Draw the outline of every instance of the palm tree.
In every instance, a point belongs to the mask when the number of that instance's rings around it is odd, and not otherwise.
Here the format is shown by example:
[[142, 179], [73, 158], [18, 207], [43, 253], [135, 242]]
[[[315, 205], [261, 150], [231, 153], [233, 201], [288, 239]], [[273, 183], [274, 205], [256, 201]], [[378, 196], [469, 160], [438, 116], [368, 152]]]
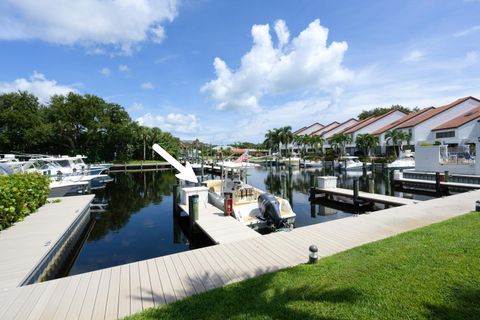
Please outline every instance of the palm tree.
[[290, 144], [293, 142], [294, 136], [291, 130], [292, 130], [291, 126], [285, 126], [281, 128], [280, 129], [279, 134], [280, 142], [285, 145], [286, 151], [286, 157], [289, 153], [291, 154], [288, 149], [289, 144]]
[[312, 135], [314, 136], [310, 136], [311, 141], [312, 145], [314, 148], [315, 153], [318, 153], [318, 149], [323, 150], [324, 139], [322, 136], [318, 135]]
[[412, 133], [410, 132], [403, 134], [403, 138], [406, 142], [406, 146], [409, 147], [412, 140]]
[[350, 135], [342, 133], [338, 133], [333, 135], [331, 139], [331, 144], [333, 148], [333, 145], [335, 149], [340, 149], [340, 157], [342, 157], [345, 152], [345, 148], [347, 144], [352, 142], [353, 139]]
[[306, 151], [306, 147], [309, 142], [309, 136], [307, 135], [299, 135], [294, 137], [294, 141], [300, 148], [301, 146], [303, 156], [305, 156], [307, 152]]
[[[403, 132], [396, 129], [392, 129], [394, 130], [387, 131], [385, 134], [385, 140], [387, 144], [391, 141], [395, 151], [396, 156], [398, 157], [403, 141], [405, 138], [405, 136]], [[397, 150], [398, 147], [398, 152]]]
[[269, 150], [271, 156], [273, 150], [281, 151], [280, 150], [280, 138], [279, 133], [280, 133], [279, 129], [274, 128], [276, 129], [268, 130], [265, 136], [264, 144]]
[[365, 157], [369, 157], [370, 155], [370, 150], [375, 147], [379, 144], [378, 137], [371, 134], [359, 134], [357, 137], [355, 142], [357, 147], [363, 151]]

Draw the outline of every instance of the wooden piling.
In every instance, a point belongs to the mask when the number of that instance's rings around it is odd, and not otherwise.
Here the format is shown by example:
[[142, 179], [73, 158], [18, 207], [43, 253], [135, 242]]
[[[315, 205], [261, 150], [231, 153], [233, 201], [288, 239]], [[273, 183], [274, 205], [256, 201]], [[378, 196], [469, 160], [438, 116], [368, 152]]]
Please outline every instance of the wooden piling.
[[172, 187], [173, 201], [173, 212], [175, 215], [179, 213], [180, 211], [178, 204], [180, 200], [179, 189], [180, 189], [178, 184], [174, 184]]
[[447, 182], [449, 181], [449, 171], [448, 170], [444, 172], [444, 181]]
[[359, 181], [356, 177], [353, 181], [353, 202], [355, 207], [357, 208], [358, 204], [359, 185]]
[[197, 195], [191, 195], [188, 200], [189, 204], [189, 220], [190, 232], [194, 232], [195, 222], [198, 220], [199, 216], [199, 196]]
[[441, 192], [440, 175], [439, 171], [438, 173], [437, 171], [435, 174], [435, 189], [437, 194], [440, 194]]
[[315, 182], [315, 180], [316, 176], [312, 173], [310, 176], [310, 186], [311, 188], [315, 188], [316, 187]]

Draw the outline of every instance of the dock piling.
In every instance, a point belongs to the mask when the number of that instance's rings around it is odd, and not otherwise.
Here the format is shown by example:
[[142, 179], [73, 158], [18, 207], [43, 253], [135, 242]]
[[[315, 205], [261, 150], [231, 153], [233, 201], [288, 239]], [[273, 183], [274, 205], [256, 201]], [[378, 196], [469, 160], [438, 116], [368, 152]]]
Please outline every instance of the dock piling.
[[355, 178], [353, 181], [353, 201], [355, 208], [357, 208], [359, 203], [358, 201], [359, 187], [359, 180]]
[[438, 173], [437, 171], [435, 174], [435, 190], [437, 194], [440, 194], [441, 192], [440, 175], [439, 171]]
[[190, 232], [193, 233], [195, 225], [195, 222], [198, 220], [199, 216], [199, 196], [197, 195], [192, 195], [190, 196], [189, 197], [189, 218]]

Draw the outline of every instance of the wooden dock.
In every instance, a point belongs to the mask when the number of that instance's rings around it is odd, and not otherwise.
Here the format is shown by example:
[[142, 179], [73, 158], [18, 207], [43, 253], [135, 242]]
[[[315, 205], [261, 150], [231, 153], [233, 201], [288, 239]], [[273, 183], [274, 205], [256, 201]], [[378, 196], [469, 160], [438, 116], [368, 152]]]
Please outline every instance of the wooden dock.
[[22, 221], [18, 222], [11, 227], [0, 232], [0, 293], [4, 292], [20, 285], [36, 270], [38, 266], [58, 244], [62, 240], [64, 235], [77, 220], [82, 215], [88, 214], [89, 206], [95, 195], [85, 195], [81, 196], [57, 198], [48, 199], [51, 200], [60, 199], [60, 202], [48, 203], [40, 208], [38, 211], [28, 216]]
[[186, 297], [265, 273], [304, 263], [308, 260], [308, 246], [315, 243], [318, 247], [320, 257], [324, 257], [367, 243], [379, 240], [401, 233], [464, 214], [474, 209], [476, 200], [480, 198], [480, 190], [374, 212], [367, 215], [353, 216], [299, 228], [291, 232], [281, 232], [239, 241], [199, 249], [133, 263], [8, 290], [0, 295], [0, 319], [112, 319], [121, 318], [152, 307], [180, 300]]
[[[433, 189], [435, 189], [437, 182], [434, 180], [408, 179], [410, 178], [400, 178], [395, 180], [395, 184], [406, 185], [415, 185], [427, 187]], [[463, 183], [457, 182], [450, 182], [440, 181], [439, 183], [440, 187], [447, 188], [454, 188], [471, 190], [475, 190], [480, 189], [480, 184]]]
[[[196, 225], [213, 241], [217, 244], [222, 244], [247, 239], [258, 237], [261, 237], [261, 235], [249, 227], [234, 218], [230, 216], [225, 216], [223, 212], [214, 206], [208, 203], [203, 204], [199, 204], [199, 218], [196, 222]], [[184, 205], [180, 205], [182, 210], [188, 213], [188, 208]]]
[[[359, 191], [358, 195], [358, 199], [363, 201], [379, 203], [383, 204], [396, 206], [407, 205], [415, 204], [419, 202], [418, 200], [409, 199], [398, 197], [384, 195], [378, 194], [370, 193]], [[354, 191], [350, 189], [336, 188], [315, 188], [315, 193], [316, 195], [320, 194], [341, 196], [351, 198], [353, 199], [354, 195]]]
[[158, 162], [154, 163], [148, 162], [144, 162], [146, 163], [124, 164], [114, 164], [114, 165], [110, 167], [109, 172], [127, 172], [148, 171], [152, 171], [171, 170], [172, 166], [167, 162]]

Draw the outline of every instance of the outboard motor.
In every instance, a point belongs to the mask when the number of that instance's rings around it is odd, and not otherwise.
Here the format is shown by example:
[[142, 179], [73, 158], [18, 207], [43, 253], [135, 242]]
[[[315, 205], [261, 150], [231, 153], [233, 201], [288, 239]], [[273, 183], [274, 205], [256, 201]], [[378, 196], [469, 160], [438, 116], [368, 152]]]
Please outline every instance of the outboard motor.
[[281, 216], [280, 211], [280, 206], [279, 202], [275, 196], [269, 193], [262, 193], [258, 198], [258, 205], [259, 209], [263, 216], [268, 221], [272, 221], [276, 229], [284, 227], [285, 223]]

